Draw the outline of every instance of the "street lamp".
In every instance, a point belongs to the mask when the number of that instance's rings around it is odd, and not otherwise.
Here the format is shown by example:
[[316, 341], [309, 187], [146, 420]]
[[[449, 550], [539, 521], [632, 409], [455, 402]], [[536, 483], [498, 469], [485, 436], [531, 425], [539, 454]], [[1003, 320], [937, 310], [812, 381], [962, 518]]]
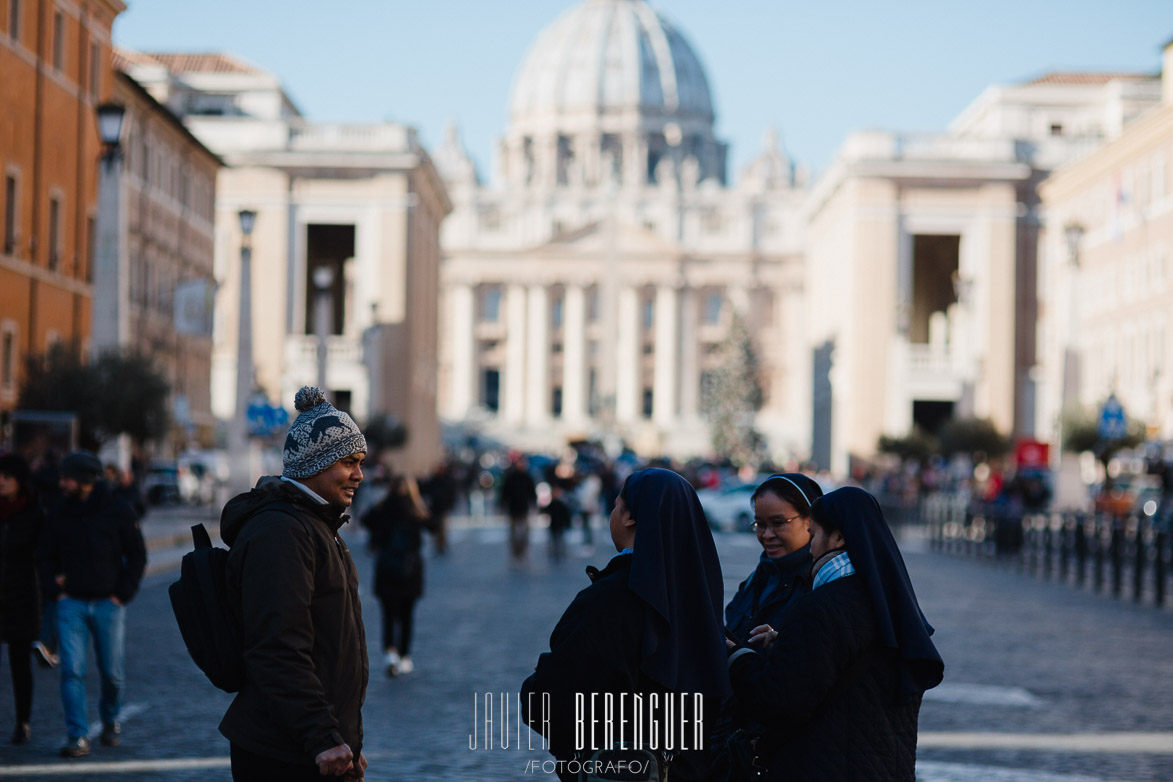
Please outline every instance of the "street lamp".
[[320, 265], [312, 272], [312, 280], [316, 290], [314, 312], [314, 330], [318, 341], [317, 348], [317, 385], [325, 394], [327, 387], [327, 363], [328, 353], [327, 338], [330, 332], [331, 308], [331, 289], [334, 279], [334, 270], [329, 265]]
[[108, 160], [120, 154], [122, 129], [125, 115], [125, 108], [122, 104], [113, 102], [99, 104], [96, 108], [99, 137], [105, 148], [102, 160]]
[[252, 355], [251, 280], [251, 235], [255, 226], [256, 212], [250, 209], [242, 209], [238, 213], [242, 238], [241, 245], [237, 354], [236, 405], [231, 441], [232, 451], [237, 460], [236, 481], [245, 490], [250, 489], [251, 475], [249, 463], [249, 446], [247, 408], [252, 389], [253, 360]]

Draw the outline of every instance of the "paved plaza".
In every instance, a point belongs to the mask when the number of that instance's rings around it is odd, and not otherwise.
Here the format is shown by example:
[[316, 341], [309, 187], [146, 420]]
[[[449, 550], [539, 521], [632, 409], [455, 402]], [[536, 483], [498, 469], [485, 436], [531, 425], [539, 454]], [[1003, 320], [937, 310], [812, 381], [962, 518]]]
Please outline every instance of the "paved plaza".
[[[905, 553], [925, 613], [938, 630], [935, 639], [946, 662], [945, 684], [928, 694], [922, 711], [918, 780], [936, 782], [1155, 782], [1173, 779], [1173, 611], [1132, 604], [1024, 576], [994, 565], [929, 553], [913, 539]], [[372, 672], [364, 713], [370, 780], [475, 780], [482, 782], [556, 778], [529, 765], [550, 756], [529, 746], [530, 732], [516, 725], [515, 694], [547, 643], [550, 629], [574, 594], [586, 584], [585, 564], [602, 565], [611, 552], [605, 529], [596, 530], [597, 548], [589, 555], [573, 536], [567, 561], [555, 566], [546, 561], [543, 530], [534, 530], [529, 565], [515, 570], [507, 564], [505, 530], [499, 523], [464, 520], [450, 533], [451, 551], [445, 558], [428, 557], [426, 594], [418, 606], [413, 675], [388, 680], [379, 666], [378, 603], [363, 588]], [[124, 741], [117, 749], [96, 746], [88, 758], [66, 762], [55, 755], [64, 734], [56, 671], [37, 669], [32, 744], [20, 748], [0, 743], [0, 780], [228, 780], [227, 744], [215, 728], [231, 696], [212, 688], [187, 657], [170, 611], [165, 587], [174, 579], [175, 552], [164, 545], [186, 530], [185, 514], [150, 517], [144, 527], [155, 542], [151, 552], [153, 571], [129, 609]], [[729, 597], [752, 566], [759, 550], [751, 534], [725, 534], [718, 537]], [[486, 696], [510, 709], [504, 737], [500, 711], [494, 724], [494, 749], [484, 748], [483, 706]], [[11, 687], [5, 665], [0, 666], [0, 713], [11, 719]], [[355, 530], [349, 538], [367, 584], [372, 562]], [[90, 716], [96, 720], [97, 678], [90, 659]], [[468, 748], [475, 730], [477, 749]]]

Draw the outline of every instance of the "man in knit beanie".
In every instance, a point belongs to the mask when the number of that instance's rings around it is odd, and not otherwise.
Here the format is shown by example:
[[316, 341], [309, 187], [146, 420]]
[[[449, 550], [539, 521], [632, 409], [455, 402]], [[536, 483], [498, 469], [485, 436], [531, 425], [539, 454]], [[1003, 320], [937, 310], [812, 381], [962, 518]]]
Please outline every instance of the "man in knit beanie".
[[363, 737], [360, 711], [368, 678], [366, 643], [359, 601], [357, 571], [346, 544], [337, 534], [362, 480], [367, 443], [351, 416], [333, 407], [318, 388], [303, 387], [294, 398], [299, 415], [289, 429], [283, 452], [283, 475], [262, 477], [255, 488], [228, 501], [221, 517], [221, 537], [231, 547], [226, 569], [230, 600], [239, 601], [247, 682], [234, 699], [219, 727], [229, 741], [233, 780], [282, 780], [363, 779], [366, 761], [361, 752]]

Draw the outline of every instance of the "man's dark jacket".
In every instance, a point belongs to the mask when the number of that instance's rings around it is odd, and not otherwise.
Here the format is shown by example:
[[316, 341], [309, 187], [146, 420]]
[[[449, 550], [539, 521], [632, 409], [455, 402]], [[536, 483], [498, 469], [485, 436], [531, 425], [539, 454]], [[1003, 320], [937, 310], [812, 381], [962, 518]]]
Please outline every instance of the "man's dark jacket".
[[897, 664], [879, 648], [876, 619], [865, 581], [853, 574], [825, 584], [799, 599], [779, 630], [779, 638], [765, 654], [743, 654], [732, 661], [730, 675], [736, 703], [742, 714], [769, 727], [761, 744], [766, 748], [767, 780], [830, 782], [856, 780], [913, 782], [914, 776], [920, 693], [905, 700], [898, 699]]
[[319, 504], [295, 485], [267, 476], [251, 491], [233, 498], [224, 508], [221, 521], [221, 537], [231, 547], [226, 571], [231, 602], [240, 607], [247, 678], [219, 726], [221, 733], [244, 750], [286, 762], [309, 765], [320, 752], [346, 742], [357, 758], [363, 743], [361, 712], [368, 676], [366, 644], [359, 597], [357, 571], [346, 545], [335, 533], [347, 519], [336, 506]]
[[[78, 599], [101, 599], [114, 596], [123, 604], [129, 603], [138, 590], [146, 565], [145, 543], [134, 511], [124, 502], [116, 498], [106, 482], [100, 480], [95, 483], [89, 496], [85, 501], [64, 500], [50, 517], [39, 544], [38, 561], [45, 600], [55, 600], [61, 592]], [[66, 577], [64, 587], [58, 586], [55, 579], [62, 574]]]
[[536, 501], [536, 489], [534, 481], [528, 472], [516, 466], [507, 469], [503, 476], [501, 490], [501, 502], [510, 516], [516, 518], [526, 514]]
[[[631, 554], [615, 556], [604, 570], [587, 569], [593, 583], [577, 595], [555, 627], [550, 637], [550, 651], [540, 655], [534, 672], [522, 685], [520, 695], [521, 715], [532, 728], [543, 734], [544, 721], [548, 726], [549, 751], [558, 759], [567, 761], [575, 756], [575, 695], [584, 694], [585, 726], [595, 727], [594, 746], [604, 747], [603, 694], [614, 694], [614, 739], [618, 742], [620, 695], [627, 693], [623, 734], [629, 742], [636, 728], [631, 718], [632, 694], [642, 694], [646, 714], [659, 720], [661, 731], [666, 729], [662, 697], [673, 697], [639, 670], [646, 612], [652, 610], [627, 585], [632, 559]], [[679, 782], [701, 779], [709, 758], [707, 752], [693, 751], [692, 713], [683, 721], [677, 711], [674, 744], [679, 748], [686, 745], [690, 750], [674, 757], [667, 778]], [[652, 715], [650, 708], [650, 693], [660, 694], [660, 711]], [[596, 723], [591, 723], [591, 694], [596, 694]], [[549, 713], [542, 713], [542, 693], [549, 693]], [[589, 756], [592, 737], [584, 732], [585, 755]], [[650, 729], [644, 728], [644, 749], [650, 749]], [[687, 737], [681, 735], [680, 723], [687, 725]], [[667, 737], [661, 735], [656, 744], [663, 747]], [[578, 779], [568, 773], [561, 779]]]

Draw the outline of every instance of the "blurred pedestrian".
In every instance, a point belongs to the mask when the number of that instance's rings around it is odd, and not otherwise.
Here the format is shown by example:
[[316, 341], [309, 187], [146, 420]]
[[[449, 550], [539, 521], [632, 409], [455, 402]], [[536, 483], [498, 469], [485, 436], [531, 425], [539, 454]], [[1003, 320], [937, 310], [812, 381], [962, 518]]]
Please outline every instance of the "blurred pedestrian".
[[559, 563], [565, 558], [565, 533], [571, 524], [571, 508], [566, 501], [564, 489], [558, 485], [554, 485], [551, 490], [551, 496], [545, 505], [540, 509], [548, 516], [548, 553], [551, 563]]
[[915, 774], [918, 717], [923, 693], [941, 682], [944, 665], [930, 638], [933, 631], [920, 609], [902, 557], [875, 498], [862, 489], [847, 486], [816, 500], [811, 511], [812, 588], [764, 640], [769, 649], [763, 654], [747, 646], [734, 647], [728, 662], [737, 708], [769, 729], [758, 745], [766, 770], [763, 779], [829, 782], [866, 779], [913, 781]]
[[388, 676], [406, 675], [415, 669], [410, 655], [415, 604], [422, 595], [424, 583], [424, 563], [422, 555], [422, 531], [430, 526], [429, 513], [423, 502], [416, 482], [408, 476], [393, 475], [389, 478], [388, 491], [385, 497], [362, 517], [361, 522], [370, 532], [370, 546], [376, 553], [374, 591], [380, 602], [385, 670]]
[[536, 502], [536, 485], [528, 470], [528, 462], [523, 455], [515, 455], [503, 476], [500, 492], [500, 502], [506, 513], [509, 521], [511, 562], [516, 565], [524, 562], [528, 546], [528, 525], [529, 515]]
[[593, 533], [592, 526], [594, 515], [600, 511], [601, 479], [593, 472], [588, 472], [579, 482], [575, 490], [582, 531], [583, 547], [589, 551], [593, 551]]
[[7, 644], [15, 707], [15, 725], [11, 740], [12, 744], [25, 744], [32, 738], [30, 725], [33, 687], [31, 664], [32, 644], [38, 635], [41, 616], [41, 595], [35, 565], [35, 554], [43, 523], [43, 514], [33, 492], [28, 464], [18, 455], [10, 453], [0, 456], [0, 642]]
[[[63, 501], [60, 487], [59, 458], [54, 449], [47, 449], [30, 462], [30, 485], [43, 515], [47, 519], [56, 514]], [[42, 590], [42, 611], [39, 638], [32, 643], [33, 652], [41, 668], [53, 668], [59, 665], [56, 600]]]
[[420, 488], [430, 514], [431, 527], [436, 554], [443, 555], [447, 553], [446, 521], [449, 514], [455, 506], [458, 489], [453, 462], [449, 457], [439, 463]]
[[[540, 656], [534, 673], [523, 684], [520, 696], [523, 719], [549, 741], [550, 752], [560, 761], [589, 760], [592, 747], [622, 752], [616, 759], [629, 763], [627, 751], [648, 751], [661, 766], [658, 778], [676, 782], [704, 779], [708, 761], [703, 740], [694, 742], [694, 727], [704, 736], [703, 715], [728, 692], [721, 623], [722, 575], [712, 535], [694, 490], [680, 475], [664, 469], [646, 469], [633, 473], [625, 483], [610, 518], [611, 538], [618, 552], [602, 571], [587, 568], [592, 583], [577, 595], [552, 632], [549, 651]], [[576, 701], [602, 704], [608, 695], [614, 705], [614, 717], [576, 724]], [[670, 701], [676, 708], [670, 719], [650, 705]], [[559, 769], [560, 780], [578, 779], [567, 764]], [[623, 749], [606, 742], [606, 737], [628, 736]], [[636, 735], [644, 738], [641, 746], [633, 746]], [[644, 708], [634, 709], [636, 696]]]
[[146, 512], [146, 506], [134, 474], [131, 470], [125, 470], [110, 462], [106, 467], [106, 478], [113, 491], [115, 497], [125, 502], [135, 513], [137, 519], [141, 521]]
[[64, 757], [77, 757], [90, 753], [86, 701], [85, 670], [87, 640], [92, 639], [99, 671], [100, 687], [99, 714], [103, 725], [100, 737], [101, 744], [114, 747], [120, 743], [120, 713], [124, 680], [126, 606], [137, 592], [145, 568], [147, 552], [134, 510], [115, 497], [110, 486], [101, 479], [102, 465], [95, 455], [87, 451], [76, 451], [67, 455], [60, 464], [60, 482], [64, 503], [45, 528], [38, 555], [42, 585], [47, 596], [56, 600], [61, 662], [61, 691], [68, 737], [60, 752]]

